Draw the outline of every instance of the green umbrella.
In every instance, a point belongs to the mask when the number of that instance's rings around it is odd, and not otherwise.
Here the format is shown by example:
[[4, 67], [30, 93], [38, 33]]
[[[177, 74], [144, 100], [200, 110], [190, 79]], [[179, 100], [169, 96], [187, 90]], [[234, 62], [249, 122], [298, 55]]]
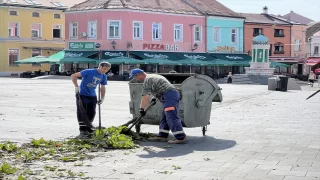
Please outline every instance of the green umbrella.
[[64, 58], [65, 52], [66, 51], [61, 51], [57, 53], [50, 56], [49, 57], [49, 58], [56, 59], [60, 59]]
[[139, 60], [127, 57], [116, 57], [114, 58], [109, 59], [105, 60], [101, 60], [104, 61], [106, 61], [112, 64], [148, 64], [142, 60]]
[[14, 62], [17, 64], [35, 64], [48, 63], [54, 59], [52, 59], [47, 57], [41, 56], [36, 56], [34, 57], [28, 58], [16, 61]]

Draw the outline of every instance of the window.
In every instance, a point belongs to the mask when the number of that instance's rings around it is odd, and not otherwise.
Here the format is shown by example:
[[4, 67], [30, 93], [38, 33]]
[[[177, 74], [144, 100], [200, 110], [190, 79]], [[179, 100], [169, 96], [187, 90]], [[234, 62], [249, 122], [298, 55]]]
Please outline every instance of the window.
[[301, 50], [300, 47], [300, 40], [298, 39], [296, 40], [295, 41], [295, 51], [300, 51]]
[[284, 30], [282, 29], [275, 29], [274, 32], [274, 37], [284, 37]]
[[32, 17], [40, 17], [40, 14], [37, 12], [33, 12], [32, 15]]
[[17, 11], [9, 11], [10, 16], [11, 15], [13, 15], [17, 16], [17, 14], [18, 16]]
[[108, 31], [108, 39], [121, 39], [121, 21], [109, 20], [108, 23], [108, 29], [107, 27]]
[[195, 26], [194, 29], [194, 41], [201, 41], [201, 26]]
[[174, 40], [177, 41], [183, 41], [183, 25], [181, 24], [175, 24], [174, 27]]
[[143, 38], [143, 23], [138, 21], [134, 21], [133, 24], [133, 39], [138, 40], [142, 40]]
[[279, 42], [274, 45], [275, 51], [274, 53], [277, 54], [284, 54], [284, 44], [280, 42]]
[[216, 43], [220, 43], [220, 32], [221, 32], [219, 27], [214, 27], [213, 30], [213, 42]]
[[18, 37], [19, 35], [19, 23], [13, 22], [9, 22], [8, 35], [10, 37]]
[[19, 49], [9, 49], [9, 66], [14, 66], [17, 64], [13, 63], [18, 60], [19, 60]]
[[39, 49], [32, 49], [32, 57], [39, 56], [41, 56], [41, 50]]
[[59, 19], [61, 18], [61, 15], [59, 14], [54, 14], [54, 18]]
[[153, 23], [152, 26], [152, 40], [161, 40], [161, 24], [159, 23]]
[[97, 21], [89, 21], [88, 24], [88, 38], [97, 38]]
[[314, 46], [314, 55], [318, 55], [319, 53], [319, 46]]
[[232, 29], [231, 32], [231, 42], [233, 43], [237, 43], [237, 29]]
[[40, 38], [41, 36], [41, 24], [32, 24], [31, 27], [31, 37], [34, 38]]
[[253, 28], [253, 36], [259, 36], [257, 35], [263, 34], [263, 29], [261, 28]]
[[69, 27], [70, 29], [69, 37], [72, 38], [78, 38], [78, 23], [76, 22], [71, 22]]
[[62, 38], [62, 25], [53, 25], [53, 38]]

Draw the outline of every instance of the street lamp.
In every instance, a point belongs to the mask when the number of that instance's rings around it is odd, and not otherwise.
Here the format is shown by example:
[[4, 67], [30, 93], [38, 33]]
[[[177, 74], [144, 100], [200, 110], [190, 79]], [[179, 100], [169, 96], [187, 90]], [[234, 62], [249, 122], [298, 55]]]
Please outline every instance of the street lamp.
[[198, 44], [196, 42], [194, 45], [194, 49], [191, 50], [196, 50], [198, 48]]
[[112, 41], [111, 44], [113, 48], [114, 50], [115, 48], [116, 42], [114, 41]]

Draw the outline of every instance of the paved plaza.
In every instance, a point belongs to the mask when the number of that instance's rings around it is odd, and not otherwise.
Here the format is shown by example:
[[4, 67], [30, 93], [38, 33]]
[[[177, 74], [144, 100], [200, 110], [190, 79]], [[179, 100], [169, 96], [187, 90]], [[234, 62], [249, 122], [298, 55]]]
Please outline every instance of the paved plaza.
[[[255, 85], [242, 85], [222, 84], [223, 103], [213, 103], [210, 123], [206, 136], [202, 136], [201, 127], [184, 129], [189, 138], [189, 143], [181, 145], [169, 145], [164, 142], [140, 142], [141, 148], [130, 150], [112, 150], [105, 152], [100, 152], [98, 157], [90, 161], [85, 161], [83, 167], [74, 167], [72, 163], [60, 163], [59, 166], [71, 167], [78, 171], [85, 171], [85, 176], [94, 179], [155, 179], [194, 180], [219, 179], [274, 180], [314, 180], [320, 178], [320, 93], [309, 100], [304, 100], [317, 89], [303, 88], [303, 91], [290, 91], [286, 92], [268, 91], [267, 86]], [[0, 78], [0, 141], [9, 140], [16, 142], [30, 142], [31, 138], [60, 139], [78, 135], [78, 130], [74, 89], [71, 80], [5, 78]], [[101, 107], [102, 121], [102, 126], [119, 126], [132, 118], [129, 112], [129, 88], [127, 82], [108, 82], [105, 100]], [[158, 126], [142, 125], [142, 132], [148, 132], [157, 133]], [[94, 123], [98, 125], [98, 115]]]

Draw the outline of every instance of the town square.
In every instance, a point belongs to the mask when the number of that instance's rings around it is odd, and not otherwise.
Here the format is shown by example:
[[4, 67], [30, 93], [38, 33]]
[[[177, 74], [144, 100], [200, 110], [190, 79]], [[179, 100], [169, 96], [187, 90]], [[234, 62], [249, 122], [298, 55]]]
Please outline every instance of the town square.
[[245, 2], [229, 0], [56, 0], [0, 0], [0, 180], [73, 179], [134, 179], [138, 180], [169, 179], [194, 180], [314, 180], [320, 178], [320, 118], [319, 114], [320, 100], [320, 26], [318, 15], [319, 3], [314, 0], [312, 7], [296, 0]]

